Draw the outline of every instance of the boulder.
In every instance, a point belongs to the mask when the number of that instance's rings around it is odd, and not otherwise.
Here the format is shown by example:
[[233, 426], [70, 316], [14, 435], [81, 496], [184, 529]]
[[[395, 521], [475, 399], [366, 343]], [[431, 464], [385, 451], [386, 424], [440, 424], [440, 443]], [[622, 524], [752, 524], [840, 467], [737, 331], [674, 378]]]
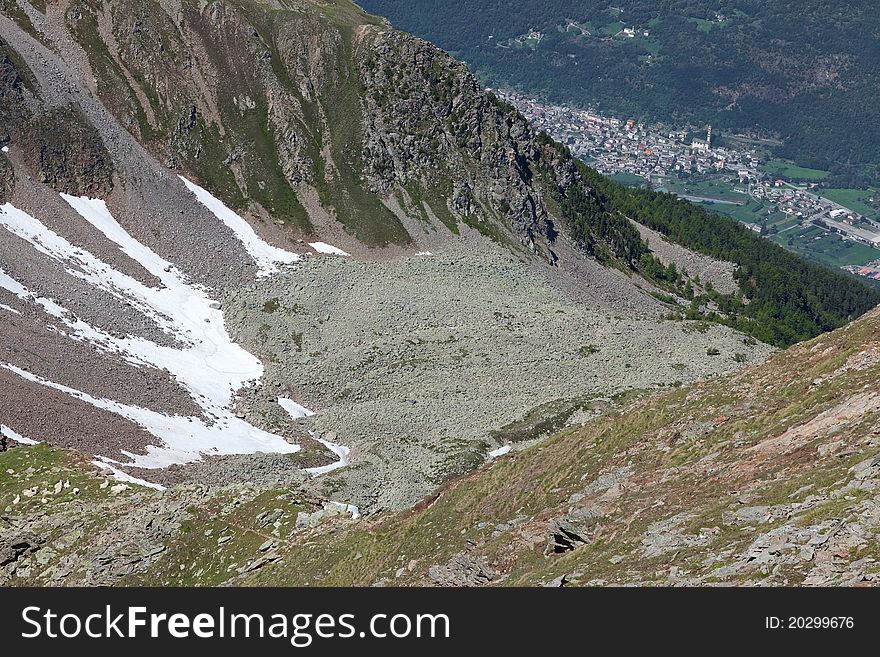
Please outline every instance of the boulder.
[[548, 527], [548, 539], [545, 553], [549, 554], [554, 553], [558, 554], [567, 552], [575, 549], [580, 546], [589, 542], [589, 538], [586, 531], [565, 518], [559, 518], [551, 521]]

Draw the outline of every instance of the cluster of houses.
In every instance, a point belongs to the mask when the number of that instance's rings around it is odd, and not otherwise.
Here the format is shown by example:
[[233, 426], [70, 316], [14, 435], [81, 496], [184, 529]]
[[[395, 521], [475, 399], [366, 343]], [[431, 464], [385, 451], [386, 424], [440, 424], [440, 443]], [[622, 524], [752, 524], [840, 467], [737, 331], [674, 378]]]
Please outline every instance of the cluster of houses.
[[546, 131], [556, 139], [568, 145], [574, 155], [589, 162], [599, 170], [609, 175], [624, 173], [641, 176], [647, 179], [678, 174], [704, 174], [727, 170], [754, 172], [762, 161], [756, 152], [746, 150], [736, 150], [718, 146], [712, 142], [711, 126], [707, 129], [705, 138], [689, 135], [688, 131], [639, 124], [634, 121], [605, 116], [586, 110], [560, 105], [545, 104], [533, 98], [513, 92], [495, 92], [512, 104], [529, 119], [536, 128]]
[[[852, 240], [880, 248], [880, 224], [810, 191], [808, 187], [795, 186], [782, 179], [774, 179], [759, 169], [764, 158], [754, 150], [723, 147], [714, 143], [711, 125], [703, 132], [694, 135], [688, 131], [601, 115], [589, 110], [545, 103], [515, 92], [495, 90], [496, 94], [516, 107], [538, 129], [546, 132], [569, 147], [573, 154], [607, 175], [632, 174], [656, 185], [673, 176], [681, 178], [719, 174], [732, 183], [734, 191], [741, 192], [744, 199], [750, 197], [778, 211], [797, 218], [803, 226], [814, 225]], [[756, 233], [764, 234], [763, 225], [754, 222], [744, 224]]]

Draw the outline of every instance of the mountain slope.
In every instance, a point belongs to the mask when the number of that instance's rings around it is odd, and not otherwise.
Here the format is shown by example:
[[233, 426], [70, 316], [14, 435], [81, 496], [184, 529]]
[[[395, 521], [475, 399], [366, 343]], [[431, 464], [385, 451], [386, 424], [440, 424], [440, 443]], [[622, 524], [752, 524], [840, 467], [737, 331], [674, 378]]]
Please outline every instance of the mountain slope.
[[[215, 3], [203, 12], [184, 2], [175, 13], [153, 2], [49, 4], [44, 15], [23, 1], [24, 16], [10, 15], [58, 53], [77, 79], [94, 91], [104, 107], [159, 163], [190, 176], [232, 208], [279, 234], [339, 236], [345, 247], [407, 245], [438, 222], [456, 233], [461, 222], [516, 250], [541, 257], [567, 273], [583, 268], [583, 252], [606, 264], [632, 272], [699, 311], [782, 347], [839, 325], [880, 301], [880, 295], [791, 258], [748, 232], [727, 227], [721, 246], [689, 238], [693, 230], [660, 230], [670, 238], [707, 255], [732, 261], [741, 267], [741, 286], [751, 305], [732, 294], [719, 299], [684, 272], [662, 272], [625, 215], [637, 214], [654, 229], [661, 213], [707, 226], [720, 221], [688, 204], [657, 198], [620, 201], [623, 194], [532, 130], [521, 116], [483, 92], [466, 68], [428, 44], [384, 28], [348, 3]], [[112, 162], [87, 120], [73, 135], [57, 135], [49, 150], [39, 143], [51, 130], [10, 109], [10, 129], [21, 132], [19, 152], [32, 171], [59, 192], [103, 194], [112, 190]], [[43, 120], [75, 126], [84, 120], [63, 89], [29, 90], [25, 84], [10, 81], [9, 107], [27, 105], [13, 94], [29, 93], [54, 111]], [[76, 144], [85, 161], [64, 166], [70, 154], [50, 151], [60, 143]], [[25, 81], [34, 74], [4, 55], [11, 78]], [[22, 32], [12, 39], [41, 58]], [[589, 286], [594, 270], [573, 276], [578, 284]], [[81, 175], [81, 185], [58, 176]], [[797, 300], [786, 309], [786, 296]]]
[[[763, 361], [775, 349], [740, 330], [781, 346], [840, 325], [874, 305], [878, 298], [854, 281], [792, 261], [778, 249], [762, 253], [762, 268], [745, 267], [758, 238], [718, 231], [697, 253], [678, 248], [650, 250], [632, 219], [643, 220], [673, 240], [701, 218], [666, 198], [624, 196], [480, 87], [464, 66], [424, 41], [393, 31], [344, 0], [257, 2], [58, 1], [42, 4], [7, 0], [0, 16], [0, 181], [0, 386], [0, 431], [7, 440], [47, 443], [8, 456], [30, 462], [9, 483], [8, 549], [24, 530], [66, 552], [55, 540], [86, 525], [101, 542], [102, 568], [83, 561], [78, 540], [67, 572], [25, 567], [15, 552], [9, 577], [113, 583], [148, 568], [191, 523], [187, 509], [219, 494], [230, 511], [252, 496], [272, 506], [256, 528], [264, 542], [304, 528], [331, 516], [401, 511], [512, 446], [529, 444], [599, 413], [621, 395], [677, 387]], [[192, 577], [215, 583], [234, 571], [227, 564]], [[144, 535], [144, 521], [127, 505], [143, 503], [157, 524]], [[62, 511], [45, 526], [36, 510], [51, 500]], [[130, 551], [143, 557], [136, 567], [118, 567]], [[84, 473], [82, 460], [98, 473], [97, 483]], [[45, 488], [39, 477], [60, 477]]]
[[685, 382], [763, 358], [771, 349], [731, 330], [658, 319], [667, 308], [629, 259], [647, 250], [626, 218], [583, 215], [574, 238], [535, 174], [538, 164], [559, 191], [576, 185], [580, 198], [593, 198], [570, 159], [534, 134], [523, 119], [482, 92], [465, 68], [428, 44], [386, 29], [348, 3], [135, 3], [57, 2], [37, 8], [24, 0], [0, 16], [4, 183], [0, 217], [0, 311], [3, 319], [1, 423], [18, 435], [76, 449], [117, 478], [166, 487], [195, 480], [220, 485], [243, 478], [306, 489], [316, 497], [373, 509], [407, 507], [449, 478], [475, 467], [502, 440], [491, 432], [529, 416], [555, 427], [596, 396]]
[[877, 534], [880, 530], [880, 398], [877, 311], [845, 328], [792, 348], [753, 368], [634, 403], [623, 400], [606, 415], [561, 433], [540, 445], [504, 456], [447, 487], [412, 512], [367, 527], [343, 526], [302, 537], [279, 562], [243, 579], [242, 583], [409, 584], [624, 584], [696, 585], [713, 583], [811, 585], [876, 583], [880, 575]]

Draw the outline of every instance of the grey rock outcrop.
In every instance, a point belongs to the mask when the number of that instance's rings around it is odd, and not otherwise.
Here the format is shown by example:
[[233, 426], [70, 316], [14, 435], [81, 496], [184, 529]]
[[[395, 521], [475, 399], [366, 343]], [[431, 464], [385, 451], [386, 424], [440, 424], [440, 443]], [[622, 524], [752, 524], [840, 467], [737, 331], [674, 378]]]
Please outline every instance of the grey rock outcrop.
[[452, 557], [449, 562], [443, 565], [433, 565], [428, 568], [428, 575], [436, 585], [449, 587], [478, 586], [488, 583], [495, 578], [495, 572], [484, 557], [474, 558], [464, 554], [457, 554]]
[[564, 518], [559, 518], [551, 521], [548, 528], [548, 542], [545, 550], [545, 554], [549, 554], [553, 553], [558, 554], [571, 551], [582, 545], [587, 544], [590, 540], [587, 532], [570, 521]]

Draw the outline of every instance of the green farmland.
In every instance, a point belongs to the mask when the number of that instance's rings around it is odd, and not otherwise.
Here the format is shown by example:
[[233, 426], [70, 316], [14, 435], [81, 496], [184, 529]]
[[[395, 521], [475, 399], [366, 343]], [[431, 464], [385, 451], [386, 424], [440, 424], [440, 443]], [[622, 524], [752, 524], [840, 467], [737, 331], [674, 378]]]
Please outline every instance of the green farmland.
[[880, 220], [880, 211], [876, 208], [869, 204], [871, 198], [878, 198], [880, 195], [880, 190], [873, 188], [869, 188], [865, 190], [853, 189], [828, 188], [816, 190], [818, 194], [826, 198], [863, 215], [876, 220]]
[[820, 181], [828, 176], [828, 172], [826, 171], [798, 166], [791, 162], [779, 159], [773, 159], [761, 166], [762, 170], [771, 175], [788, 180]]
[[812, 226], [807, 228], [798, 227], [775, 235], [771, 238], [785, 248], [800, 254], [809, 259], [814, 260], [835, 268], [839, 268], [846, 265], [862, 265], [873, 260], [880, 258], [880, 251], [867, 245], [849, 240], [842, 239], [839, 235], [827, 232], [817, 227]]

